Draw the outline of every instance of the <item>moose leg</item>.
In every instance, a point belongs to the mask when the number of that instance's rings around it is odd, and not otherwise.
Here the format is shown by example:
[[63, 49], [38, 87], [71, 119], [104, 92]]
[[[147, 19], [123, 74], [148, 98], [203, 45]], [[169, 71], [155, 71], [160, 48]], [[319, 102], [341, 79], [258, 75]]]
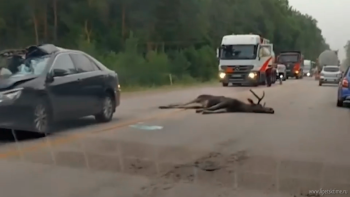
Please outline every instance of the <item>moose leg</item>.
[[206, 110], [210, 111], [214, 111], [220, 109], [226, 108], [226, 102], [222, 102], [220, 103], [219, 103], [215, 105], [205, 109], [206, 112]]
[[[164, 106], [160, 106], [157, 108], [162, 109], [170, 109], [179, 108], [186, 109], [185, 107], [191, 104], [197, 103], [197, 99], [193, 100], [187, 103], [183, 104], [172, 104]], [[196, 108], [187, 108], [190, 109], [198, 109]]]
[[177, 107], [181, 106], [181, 104], [172, 104], [164, 106], [160, 106], [157, 108], [162, 109], [168, 109], [179, 108]]
[[206, 110], [202, 111], [202, 114], [214, 114], [227, 113], [227, 109], [225, 107], [224, 109], [212, 110], [214, 111]]
[[226, 102], [223, 102], [219, 103], [216, 105], [210, 107], [203, 110], [202, 111], [203, 114], [216, 113], [223, 113], [227, 112], [226, 107]]
[[196, 111], [196, 113], [202, 113], [203, 111], [204, 110], [210, 107], [208, 106], [209, 104], [209, 100], [205, 100], [207, 101], [203, 101], [202, 104], [202, 108], [198, 108]]
[[179, 107], [177, 108], [184, 109], [196, 109], [199, 110], [204, 108], [201, 106], [187, 106], [185, 107]]

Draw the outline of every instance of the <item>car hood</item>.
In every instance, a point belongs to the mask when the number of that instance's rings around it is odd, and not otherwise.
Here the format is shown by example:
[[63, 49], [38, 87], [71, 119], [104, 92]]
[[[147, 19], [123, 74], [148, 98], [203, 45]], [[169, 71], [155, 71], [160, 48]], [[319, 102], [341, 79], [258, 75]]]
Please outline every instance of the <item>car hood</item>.
[[0, 77], [0, 90], [6, 90], [12, 88], [12, 87], [21, 83], [23, 83], [30, 80], [37, 78], [37, 76], [35, 75], [11, 75], [13, 76], [5, 77]]

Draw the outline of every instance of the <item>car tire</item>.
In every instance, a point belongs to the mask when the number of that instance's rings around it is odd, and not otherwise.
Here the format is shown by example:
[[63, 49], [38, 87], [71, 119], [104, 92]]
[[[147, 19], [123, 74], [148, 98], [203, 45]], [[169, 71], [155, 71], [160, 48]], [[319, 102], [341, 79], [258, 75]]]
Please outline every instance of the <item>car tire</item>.
[[337, 107], [343, 107], [343, 101], [339, 100], [337, 100]]
[[227, 87], [228, 85], [228, 83], [222, 83], [223, 88], [224, 87]]
[[322, 82], [319, 82], [319, 86], [322, 86]]
[[95, 120], [102, 123], [104, 122], [108, 122], [112, 120], [114, 112], [115, 104], [113, 96], [109, 93], [106, 93], [106, 94], [103, 99], [103, 102], [101, 112], [97, 114], [95, 114]]
[[42, 98], [38, 99], [38, 100], [33, 108], [32, 116], [32, 130], [35, 132], [43, 134], [48, 134], [52, 132], [53, 122], [52, 109], [49, 102], [48, 103], [47, 99]]

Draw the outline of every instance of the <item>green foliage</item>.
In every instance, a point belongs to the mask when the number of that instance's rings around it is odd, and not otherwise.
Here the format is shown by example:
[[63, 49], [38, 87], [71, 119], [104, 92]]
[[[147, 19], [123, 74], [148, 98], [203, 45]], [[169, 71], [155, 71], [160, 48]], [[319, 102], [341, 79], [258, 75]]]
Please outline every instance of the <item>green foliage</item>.
[[252, 33], [261, 34], [273, 42], [276, 54], [282, 50], [301, 50], [307, 59], [316, 59], [321, 52], [329, 47], [325, 41], [317, 24], [316, 20], [289, 7], [288, 0], [224, 0], [220, 1], [210, 0], [148, 0], [146, 5], [142, 0], [73, 0], [69, 1], [49, 0], [12, 0], [14, 1], [0, 1], [0, 50], [6, 48], [24, 47], [31, 44], [40, 43], [54, 43], [63, 47], [80, 49], [94, 56], [110, 68], [117, 71], [123, 86], [154, 86], [167, 85], [171, 83], [190, 83], [196, 81], [204, 82], [216, 77], [218, 63], [215, 57], [215, 49], [220, 43], [222, 36], [229, 34]]

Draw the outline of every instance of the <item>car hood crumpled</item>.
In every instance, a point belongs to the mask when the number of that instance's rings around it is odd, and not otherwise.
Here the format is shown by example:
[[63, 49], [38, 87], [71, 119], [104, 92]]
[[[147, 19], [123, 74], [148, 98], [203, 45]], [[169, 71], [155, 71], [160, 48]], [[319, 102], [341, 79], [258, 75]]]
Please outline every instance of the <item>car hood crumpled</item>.
[[2, 90], [6, 90], [11, 88], [16, 85], [20, 83], [22, 83], [36, 78], [38, 76], [32, 75], [11, 75], [13, 76], [5, 77], [0, 77], [0, 91]]

